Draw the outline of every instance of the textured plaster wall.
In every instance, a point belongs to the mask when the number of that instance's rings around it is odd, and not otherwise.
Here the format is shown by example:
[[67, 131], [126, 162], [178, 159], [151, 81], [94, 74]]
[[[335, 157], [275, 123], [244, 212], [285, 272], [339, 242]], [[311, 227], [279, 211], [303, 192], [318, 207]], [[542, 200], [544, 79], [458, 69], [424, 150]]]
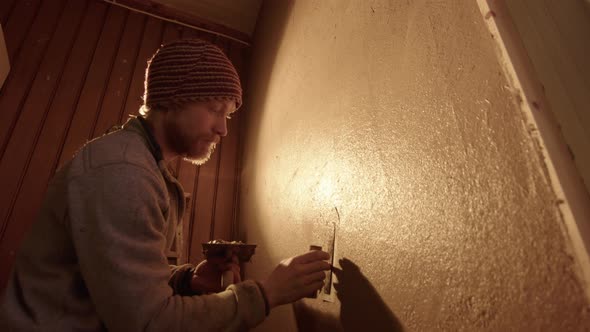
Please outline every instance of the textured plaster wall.
[[579, 273], [565, 237], [563, 224], [545, 170], [497, 59], [492, 40], [474, 1], [401, 1], [303, 0], [299, 1], [266, 1], [257, 28], [247, 101], [250, 114], [246, 131], [239, 216], [241, 238], [259, 246], [252, 262], [246, 266], [247, 278], [263, 278], [280, 259], [306, 251], [310, 244], [329, 245], [333, 225], [337, 225], [335, 263], [341, 269], [334, 303], [308, 298], [294, 305], [276, 309], [258, 331], [330, 330], [377, 330], [369, 325], [378, 323], [387, 331], [401, 325], [409, 331], [448, 330], [543, 330], [576, 331], [590, 327], [589, 306], [578, 278]]

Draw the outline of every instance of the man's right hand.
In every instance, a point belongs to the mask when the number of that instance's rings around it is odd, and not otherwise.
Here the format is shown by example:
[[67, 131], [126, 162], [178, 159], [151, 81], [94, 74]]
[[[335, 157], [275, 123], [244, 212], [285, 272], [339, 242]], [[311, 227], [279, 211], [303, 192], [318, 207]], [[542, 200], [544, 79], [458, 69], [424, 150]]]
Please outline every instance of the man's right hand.
[[330, 258], [329, 254], [320, 250], [315, 250], [307, 253], [284, 260], [280, 263], [266, 280], [261, 283], [266, 294], [270, 309], [276, 306], [293, 302], [311, 294], [323, 287], [326, 275], [324, 271], [331, 270], [331, 265], [324, 261]]

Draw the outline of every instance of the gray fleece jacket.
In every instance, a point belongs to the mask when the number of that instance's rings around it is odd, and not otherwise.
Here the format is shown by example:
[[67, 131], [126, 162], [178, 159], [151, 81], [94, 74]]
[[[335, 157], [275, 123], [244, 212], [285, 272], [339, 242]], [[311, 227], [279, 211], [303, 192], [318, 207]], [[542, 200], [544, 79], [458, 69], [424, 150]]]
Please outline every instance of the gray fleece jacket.
[[166, 168], [157, 144], [140, 118], [134, 118], [125, 123], [124, 128], [89, 142], [76, 155], [73, 160], [57, 173], [49, 186], [39, 218], [28, 235], [18, 255], [0, 306], [0, 331], [230, 331], [246, 329], [260, 323], [265, 318], [265, 307], [263, 295], [255, 282], [247, 281], [232, 286], [218, 294], [190, 296], [189, 285], [192, 266], [169, 267], [165, 252], [171, 248], [184, 210], [183, 189]]

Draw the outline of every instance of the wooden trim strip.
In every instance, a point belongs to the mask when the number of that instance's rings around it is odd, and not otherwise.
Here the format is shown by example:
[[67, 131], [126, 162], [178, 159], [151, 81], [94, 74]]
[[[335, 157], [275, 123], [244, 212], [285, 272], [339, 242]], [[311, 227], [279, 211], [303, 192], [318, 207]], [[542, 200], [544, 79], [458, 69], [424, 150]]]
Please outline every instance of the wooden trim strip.
[[[221, 138], [217, 148], [216, 152], [218, 156], [217, 162], [215, 170], [215, 177], [213, 189], [213, 195], [211, 207], [212, 208], [210, 230], [209, 239], [213, 241], [215, 234], [215, 225], [217, 200], [219, 188], [219, 179], [222, 157], [224, 138]], [[216, 36], [213, 43], [221, 48], [226, 53], [225, 47], [221, 47], [221, 42], [218, 35]]]
[[[138, 58], [141, 51], [141, 42], [140, 43], [137, 48], [133, 57], [131, 68], [131, 73], [123, 94], [123, 98], [119, 112], [118, 121], [120, 123], [124, 122], [125, 112], [130, 89], [133, 82], [134, 75], [137, 64]], [[143, 41], [146, 29], [148, 22], [148, 16], [143, 17], [143, 21], [140, 35], [139, 40]], [[178, 175], [178, 168], [176, 173]]]
[[[213, 189], [213, 197], [211, 207], [212, 211], [211, 216], [210, 227], [209, 232], [210, 230], [209, 239], [211, 240], [215, 239], [215, 235], [216, 213], [217, 200], [219, 188], [219, 177], [221, 165], [222, 155], [223, 139], [221, 139], [219, 144], [217, 150], [218, 157], [215, 172], [215, 179]], [[226, 240], [228, 239], [223, 239]]]
[[103, 33], [106, 22], [108, 15], [108, 8], [106, 8], [103, 15], [102, 20], [101, 27], [94, 44], [94, 48], [87, 64], [85, 71], [75, 98], [74, 107], [73, 107], [63, 135], [61, 139], [57, 156], [53, 164], [51, 174], [55, 174], [59, 165], [67, 139], [72, 124], [75, 116], [75, 111], [78, 109], [83, 90], [86, 85], [92, 62], [96, 55], [98, 48], [100, 37]]
[[197, 196], [197, 192], [199, 176], [200, 167], [197, 167], [195, 174], [193, 192], [191, 198], [191, 211], [189, 220], [188, 225], [188, 239], [186, 248], [186, 252], [187, 262], [191, 262], [193, 257], [191, 257], [192, 243], [193, 235], [195, 227], [194, 226], [195, 212]]
[[[47, 103], [37, 131], [36, 131], [34, 140], [26, 161], [25, 166], [18, 184], [17, 190], [12, 201], [10, 213], [8, 214], [7, 223], [10, 218], [15, 205], [16, 199], [21, 191], [23, 182], [29, 168], [34, 153], [37, 146], [48, 116], [50, 111], [53, 107], [56, 94], [59, 88], [62, 84], [63, 75], [67, 65], [70, 61], [71, 56], [77, 39], [81, 32], [80, 28], [83, 23], [86, 12], [89, 6], [88, 1], [85, 1], [84, 8], [81, 12], [80, 18], [76, 26], [76, 32], [72, 37], [63, 63], [59, 71], [49, 99]], [[60, 20], [63, 18], [65, 6], [60, 16]]]
[[[13, 22], [11, 20], [12, 16], [16, 10], [17, 5], [16, 4], [19, 1], [15, 1], [15, 4], [11, 9], [10, 15], [7, 19], [2, 25], [4, 30], [5, 38], [8, 54], [10, 61], [15, 62], [18, 57], [20, 57], [20, 52], [22, 47], [25, 43], [30, 32], [35, 22], [37, 21], [40, 10], [43, 5], [41, 1], [37, 1], [34, 11], [33, 15], [28, 17], [17, 16], [18, 22], [19, 25], [28, 20], [30, 21], [27, 27], [21, 35], [22, 37], [18, 43], [18, 46], [12, 48], [11, 41], [7, 38], [11, 38], [15, 34], [10, 32], [11, 26], [8, 25]], [[26, 12], [26, 8], [20, 6], [19, 9], [24, 9]], [[20, 3], [21, 6], [26, 6], [26, 4]], [[17, 10], [17, 14], [19, 13]]]
[[[96, 44], [107, 4], [91, 0], [83, 0], [76, 4], [90, 4], [85, 13], [81, 13], [83, 18], [79, 21], [84, 25], [78, 27], [72, 26], [67, 34], [77, 34], [75, 41], [69, 43], [74, 46], [65, 64], [57, 90], [34, 150], [32, 159], [28, 164], [26, 174], [13, 209], [5, 235], [1, 243], [3, 259], [0, 270], [8, 271], [12, 264], [15, 252], [21, 242], [26, 231], [34, 221], [41, 205], [45, 194], [47, 184], [52, 176], [61, 145], [65, 134], [66, 127], [77, 100], [86, 71]], [[7, 275], [0, 275], [1, 284], [5, 284]], [[61, 21], [67, 22], [72, 21], [73, 17]], [[65, 42], [52, 43], [63, 46]], [[64, 35], [64, 30], [57, 35]], [[52, 66], [53, 69], [61, 66]]]
[[[40, 120], [37, 129], [34, 133], [34, 137], [31, 145], [25, 147], [29, 150], [24, 161], [23, 169], [18, 177], [15, 190], [11, 193], [8, 189], [8, 194], [11, 194], [10, 203], [7, 212], [3, 217], [3, 226], [0, 233], [0, 242], [3, 241], [11, 217], [24, 180], [40, 136], [57, 91], [62, 79], [63, 72], [73, 49], [75, 39], [80, 31], [76, 28], [77, 32], [72, 35], [68, 49], [65, 54], [63, 62], [59, 68], [55, 82], [52, 86]], [[9, 138], [13, 138], [13, 131], [16, 127], [17, 123], [20, 117], [21, 113], [30, 97], [30, 93], [37, 84], [41, 70], [48, 58], [42, 58], [37, 67], [37, 73], [32, 80], [26, 95], [19, 105], [19, 117], [16, 118], [9, 134]], [[66, 12], [66, 8], [71, 2], [64, 2], [64, 6], [60, 10], [56, 23], [46, 47], [44, 53], [53, 46], [52, 43], [56, 43], [56, 38], [62, 37], [58, 34], [56, 37], [56, 31], [61, 28], [59, 23], [63, 18]], [[83, 19], [83, 15], [81, 15], [76, 25], [79, 29]], [[4, 148], [3, 153], [5, 152], [11, 139], [7, 139]], [[82, 13], [86, 10], [88, 4], [85, 1]], [[25, 112], [25, 116], [31, 113]]]
[[82, 86], [82, 91], [78, 102], [74, 111], [72, 122], [69, 127], [66, 140], [62, 149], [58, 164], [59, 167], [71, 159], [74, 155], [87, 141], [92, 136], [93, 126], [93, 120], [100, 108], [102, 104], [101, 100], [104, 96], [104, 90], [109, 78], [111, 62], [117, 49], [117, 41], [119, 36], [124, 28], [126, 15], [130, 12], [122, 8], [105, 4], [107, 8], [106, 16], [101, 26], [101, 31], [97, 41], [95, 53], [91, 60], [88, 75]]
[[[234, 179], [233, 206], [231, 218], [230, 232], [231, 240], [240, 240], [247, 241], [240, 233], [239, 215], [240, 211], [240, 187], [241, 179], [242, 161], [244, 150], [244, 125], [247, 119], [248, 111], [247, 109], [248, 105], [244, 105], [237, 115], [235, 120], [238, 124], [235, 126], [236, 144], [236, 150], [234, 170]], [[233, 43], [229, 45], [228, 51], [231, 60], [239, 73], [244, 90], [247, 90], [248, 72], [244, 67], [248, 60], [250, 49], [244, 48]]]
[[[33, 74], [30, 79], [19, 102], [15, 112], [8, 128], [5, 136], [0, 139], [4, 139], [0, 144], [0, 160], [2, 160], [6, 149], [8, 145], [14, 129], [21, 114], [21, 112], [28, 97], [36, 77], [36, 74]], [[63, 13], [67, 2], [63, 1], [62, 6], [59, 11], [58, 19], [53, 22], [52, 31], [47, 42], [44, 43], [42, 55], [44, 54], [48, 48], [51, 40], [54, 38], [55, 31], [57, 30], [59, 18]], [[33, 26], [36, 22], [42, 5], [39, 5], [36, 13], [29, 27], [25, 36], [18, 49], [18, 52], [14, 52], [20, 56], [20, 52], [22, 47], [26, 42], [28, 38], [33, 38], [29, 35]], [[12, 73], [9, 74], [4, 84], [4, 88], [1, 90], [3, 95], [4, 91], [8, 90], [9, 82], [14, 76], [14, 69], [11, 69]], [[38, 57], [34, 73], [38, 73], [39, 70], [43, 62], [43, 57]], [[17, 66], [16, 63], [13, 68]]]
[[231, 219], [230, 236], [231, 236], [230, 240], [242, 240], [246, 241], [248, 239], [241, 239], [240, 236], [239, 222], [240, 202], [240, 192], [241, 174], [243, 151], [244, 147], [242, 133], [242, 123], [240, 122], [237, 126], [237, 146], [236, 161], [234, 167], [234, 183], [233, 202], [233, 206]]
[[8, 9], [3, 13], [5, 15], [4, 16], [0, 18], [1, 25], [4, 27], [6, 24], [13, 11], [16, 6], [17, 1], [15, 0], [13, 0], [11, 3], [7, 2], [12, 0], [10, 0], [3, 0], [6, 2], [3, 2], [2, 6], [4, 6], [8, 5]]
[[[23, 170], [18, 181], [16, 190], [12, 196], [10, 208], [5, 221], [6, 224], [10, 223], [13, 216], [14, 209], [18, 199], [22, 191], [28, 189], [26, 186], [23, 190], [23, 184], [30, 169], [31, 163], [38, 146], [40, 137], [43, 133], [50, 112], [53, 108], [56, 95], [63, 83], [63, 77], [66, 67], [70, 60], [75, 44], [75, 42], [81, 32], [80, 29], [84, 19], [85, 13], [88, 7], [88, 1], [84, 1], [84, 9], [82, 9], [79, 20], [76, 25], [75, 33], [73, 34], [69, 43], [69, 47], [65, 55], [63, 63], [59, 68], [56, 79], [42, 115], [41, 121], [39, 123], [26, 159], [23, 166]], [[62, 20], [64, 14], [63, 10], [59, 19]], [[2, 240], [4, 237], [4, 232], [2, 235]], [[54, 42], [53, 39], [49, 43]]]
[[568, 148], [558, 124], [549, 108], [542, 85], [527, 52], [521, 37], [516, 27], [504, 0], [477, 0], [484, 21], [492, 35], [497, 47], [499, 61], [510, 84], [522, 98], [521, 108], [528, 126], [534, 129], [529, 131], [539, 148], [539, 152], [543, 157], [542, 162], [557, 200], [556, 204], [566, 229], [566, 235], [570, 240], [570, 245], [581, 271], [579, 276], [583, 285], [586, 297], [590, 300], [590, 258], [589, 254], [590, 244], [590, 197], [581, 179], [580, 174], [571, 158]]
[[[95, 134], [96, 128], [98, 124], [103, 104], [107, 91], [108, 87], [113, 71], [119, 50], [121, 46], [121, 42], [126, 28], [129, 20], [129, 16], [130, 12], [126, 10], [125, 16], [125, 20], [121, 27], [121, 31], [118, 35], [117, 44], [117, 51], [113, 53], [109, 68], [109, 72], [106, 79], [105, 79], [103, 88], [101, 94], [100, 100], [98, 105], [91, 129], [87, 138], [87, 140], [92, 139]], [[101, 136], [104, 133], [100, 133]]]
[[[129, 13], [121, 38], [112, 70], [109, 75], [108, 81], [98, 120], [94, 129], [92, 137], [98, 137], [103, 135], [116, 125], [120, 123], [120, 118], [121, 110], [124, 106], [125, 99], [129, 85], [129, 81], [133, 76], [136, 53], [141, 44], [141, 36], [147, 16], [133, 12], [126, 11]], [[119, 9], [121, 7], [110, 6]]]
[[167, 23], [152, 17], [148, 17], [145, 30], [140, 45], [139, 50], [131, 80], [131, 85], [125, 103], [123, 113], [121, 116], [120, 122], [126, 121], [128, 115], [138, 115], [141, 107], [143, 104], [144, 86], [146, 65], [148, 60], [159, 47], [162, 43], [166, 25]]

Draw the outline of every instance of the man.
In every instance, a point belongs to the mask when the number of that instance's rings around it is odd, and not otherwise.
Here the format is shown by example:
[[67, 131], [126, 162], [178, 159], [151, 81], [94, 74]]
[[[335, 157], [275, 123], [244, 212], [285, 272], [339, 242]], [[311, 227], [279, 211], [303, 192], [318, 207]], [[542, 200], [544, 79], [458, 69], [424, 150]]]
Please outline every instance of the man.
[[[274, 306], [295, 301], [321, 288], [326, 270], [330, 269], [327, 252], [315, 251], [283, 261], [265, 281], [240, 281], [237, 262], [204, 262], [196, 268], [187, 265], [169, 268], [165, 253], [172, 245], [184, 209], [183, 188], [165, 167], [169, 161], [179, 156], [198, 165], [206, 161], [221, 138], [227, 134], [227, 120], [242, 104], [240, 81], [234, 67], [220, 49], [201, 40], [181, 40], [162, 46], [149, 61], [146, 72], [144, 104], [140, 116], [129, 120], [121, 129], [89, 142], [57, 173], [49, 186], [39, 219], [25, 241], [17, 258], [0, 309], [0, 331], [137, 331], [240, 330], [258, 325]], [[235, 284], [219, 290], [221, 272], [233, 270]]]

